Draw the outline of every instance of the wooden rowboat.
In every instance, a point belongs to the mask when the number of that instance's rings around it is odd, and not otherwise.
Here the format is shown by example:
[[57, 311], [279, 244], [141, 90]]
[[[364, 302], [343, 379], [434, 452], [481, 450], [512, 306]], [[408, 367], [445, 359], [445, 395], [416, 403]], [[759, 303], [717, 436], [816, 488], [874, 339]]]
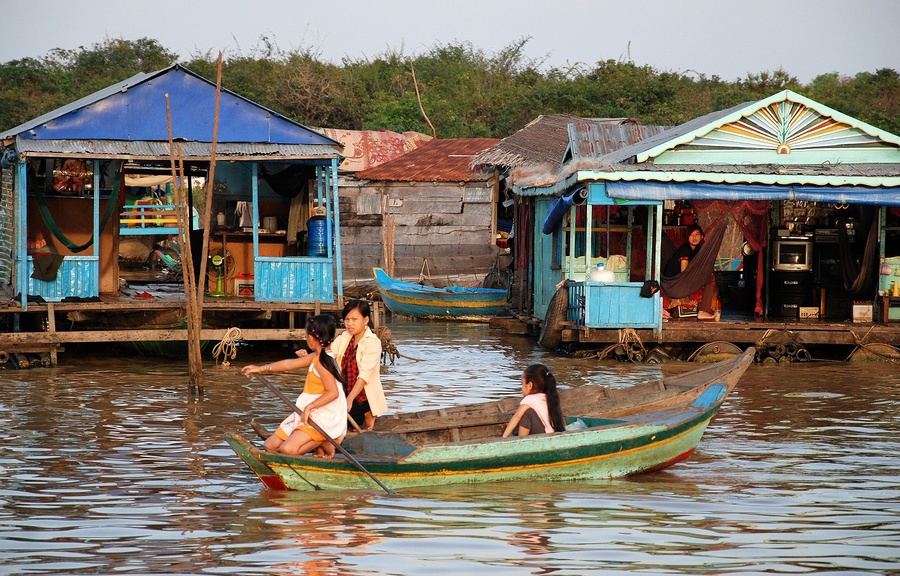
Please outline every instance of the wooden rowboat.
[[[519, 403], [519, 398], [407, 414], [383, 415], [377, 421], [377, 430], [348, 436], [341, 445], [389, 489], [434, 485], [503, 481], [599, 479], [625, 476], [659, 470], [690, 457], [708, 425], [756, 355], [752, 347], [738, 357], [675, 376], [622, 389], [591, 385], [559, 391], [569, 427], [565, 432], [501, 439], [502, 429]], [[340, 454], [332, 460], [264, 452], [238, 434], [227, 433], [226, 441], [268, 488], [282, 490], [345, 489], [374, 488], [374, 482]]]
[[475, 319], [495, 315], [506, 307], [507, 291], [500, 289], [478, 288], [466, 288], [454, 286], [443, 288], [434, 288], [392, 278], [380, 268], [373, 268], [375, 280], [383, 302], [392, 313], [419, 318], [436, 318]]

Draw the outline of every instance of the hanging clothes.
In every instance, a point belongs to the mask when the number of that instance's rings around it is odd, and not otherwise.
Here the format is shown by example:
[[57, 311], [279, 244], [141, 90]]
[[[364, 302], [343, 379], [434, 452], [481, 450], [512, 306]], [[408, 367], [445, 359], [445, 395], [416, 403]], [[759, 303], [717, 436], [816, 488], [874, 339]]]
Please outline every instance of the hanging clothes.
[[239, 227], [253, 227], [253, 214], [252, 203], [247, 201], [238, 201], [235, 211], [235, 216]]

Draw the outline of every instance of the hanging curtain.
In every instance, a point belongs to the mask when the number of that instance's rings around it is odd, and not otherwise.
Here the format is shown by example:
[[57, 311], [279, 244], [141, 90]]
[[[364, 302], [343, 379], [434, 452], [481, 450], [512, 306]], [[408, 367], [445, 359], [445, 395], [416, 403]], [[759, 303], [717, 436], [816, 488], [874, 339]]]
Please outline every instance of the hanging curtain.
[[[731, 201], [721, 200], [694, 200], [692, 203], [700, 215], [701, 225], [707, 220], [715, 221], [723, 215], [730, 214], [749, 245], [757, 252], [761, 252], [766, 246], [769, 223], [768, 217], [770, 201], [764, 200]], [[765, 270], [764, 258], [760, 257], [757, 261], [757, 267], [755, 293], [756, 300], [754, 313], [758, 316], [763, 316], [762, 290]]]
[[859, 206], [860, 218], [855, 224], [861, 224], [857, 229], [868, 230], [864, 247], [861, 255], [855, 254], [847, 233], [846, 220], [838, 220], [838, 234], [840, 257], [842, 265], [842, 278], [844, 287], [850, 294], [868, 294], [875, 290], [874, 280], [877, 276], [874, 271], [877, 261], [878, 227], [875, 223], [878, 208], [869, 206]]

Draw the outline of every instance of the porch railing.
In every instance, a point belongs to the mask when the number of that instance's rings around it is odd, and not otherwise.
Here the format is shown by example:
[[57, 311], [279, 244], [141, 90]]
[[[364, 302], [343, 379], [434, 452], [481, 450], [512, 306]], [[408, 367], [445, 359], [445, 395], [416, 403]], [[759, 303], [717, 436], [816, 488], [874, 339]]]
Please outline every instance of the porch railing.
[[87, 298], [99, 296], [99, 258], [92, 256], [66, 256], [57, 271], [55, 281], [49, 281], [37, 280], [31, 277], [34, 272], [34, 264], [33, 257], [29, 256], [27, 265], [28, 279], [27, 294], [39, 296], [48, 301], [55, 302], [67, 297]]
[[640, 297], [640, 293], [642, 286], [642, 282], [610, 282], [604, 283], [591, 281], [577, 282], [569, 281], [567, 285], [569, 294], [569, 303], [567, 313], [567, 320], [577, 327], [582, 328], [614, 329], [623, 328], [659, 329], [661, 325], [662, 303], [658, 292], [649, 298]]
[[254, 262], [255, 300], [269, 302], [294, 302], [313, 303], [317, 301], [331, 303], [336, 301], [335, 288], [334, 263], [328, 258], [302, 257], [257, 257]]
[[174, 204], [140, 204], [136, 205], [127, 205], [120, 215], [120, 235], [170, 235], [178, 233], [178, 220]]

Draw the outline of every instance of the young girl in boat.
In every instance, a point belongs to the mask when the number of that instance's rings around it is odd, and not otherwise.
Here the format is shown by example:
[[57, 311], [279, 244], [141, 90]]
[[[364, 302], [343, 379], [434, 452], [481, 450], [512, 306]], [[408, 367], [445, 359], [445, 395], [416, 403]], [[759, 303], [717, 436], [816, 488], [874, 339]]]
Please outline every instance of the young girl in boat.
[[382, 352], [382, 346], [380, 338], [372, 332], [369, 326], [371, 314], [369, 304], [363, 300], [353, 299], [346, 304], [342, 313], [345, 331], [336, 337], [331, 346], [331, 350], [337, 360], [344, 378], [344, 389], [347, 400], [347, 410], [349, 415], [357, 425], [364, 426], [366, 430], [373, 430], [376, 417], [387, 409], [386, 401], [380, 379], [380, 368]]
[[548, 433], [565, 430], [565, 422], [560, 406], [556, 380], [547, 367], [541, 364], [534, 364], [525, 369], [521, 377], [523, 398], [517, 410], [506, 427], [502, 436], [507, 437], [514, 433], [521, 437], [531, 434]]
[[312, 352], [299, 357], [282, 360], [262, 366], [252, 365], [245, 366], [242, 371], [245, 375], [289, 371], [309, 367], [303, 391], [296, 401], [296, 405], [302, 412], [302, 417], [294, 412], [284, 419], [277, 430], [265, 441], [264, 446], [267, 450], [293, 455], [300, 455], [314, 451], [329, 458], [334, 456], [334, 446], [309, 423], [310, 418], [329, 436], [337, 442], [342, 440], [347, 430], [347, 405], [340, 371], [334, 359], [325, 351], [334, 339], [335, 329], [334, 319], [328, 315], [317, 315], [309, 319], [306, 326], [307, 344]]

